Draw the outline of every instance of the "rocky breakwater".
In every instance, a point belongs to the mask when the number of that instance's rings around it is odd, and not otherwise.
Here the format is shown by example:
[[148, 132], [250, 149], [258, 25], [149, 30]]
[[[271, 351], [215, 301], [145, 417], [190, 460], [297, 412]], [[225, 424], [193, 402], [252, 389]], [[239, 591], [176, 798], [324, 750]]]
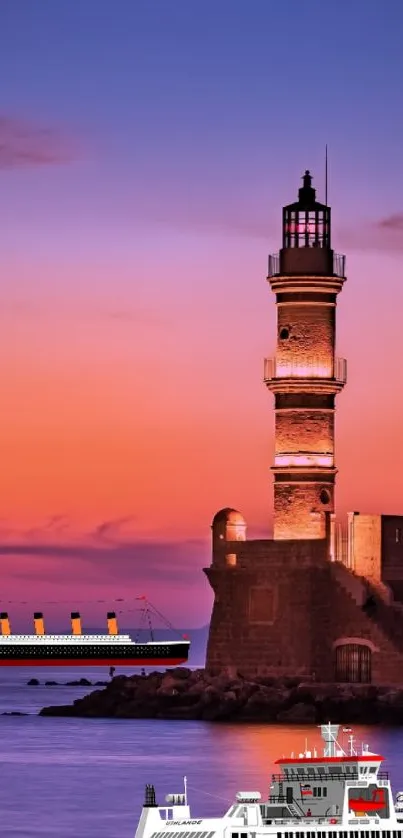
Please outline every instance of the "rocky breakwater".
[[148, 675], [116, 676], [105, 688], [92, 692], [68, 705], [44, 707], [39, 714], [43, 716], [63, 716], [130, 719], [149, 718], [176, 720], [200, 720], [241, 722], [248, 721], [289, 724], [332, 722], [377, 724], [403, 724], [403, 689], [346, 684], [324, 684], [313, 682], [304, 682], [297, 678], [259, 678], [248, 680], [240, 676], [232, 678], [224, 674], [212, 677], [203, 670], [192, 671], [186, 668], [177, 668], [164, 672], [155, 672]]

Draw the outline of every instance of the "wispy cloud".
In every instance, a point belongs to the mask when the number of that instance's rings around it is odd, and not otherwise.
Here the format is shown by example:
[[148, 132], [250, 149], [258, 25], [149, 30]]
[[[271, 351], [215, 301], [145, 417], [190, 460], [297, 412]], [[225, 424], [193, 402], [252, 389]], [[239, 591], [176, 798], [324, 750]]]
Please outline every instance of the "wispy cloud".
[[403, 251], [403, 212], [385, 216], [379, 219], [358, 222], [347, 228], [341, 228], [337, 231], [337, 239], [340, 243], [340, 247], [361, 250], [369, 250], [388, 251], [391, 253]]
[[403, 233], [403, 212], [401, 213], [393, 214], [382, 219], [378, 223], [378, 228], [382, 230], [392, 231], [397, 232]]
[[34, 124], [26, 120], [0, 114], [0, 169], [6, 169], [63, 164], [70, 163], [78, 158], [78, 150], [75, 143], [54, 129]]
[[134, 516], [126, 516], [120, 518], [108, 520], [98, 524], [92, 534], [96, 540], [108, 543], [115, 543], [122, 539], [125, 529], [127, 529], [127, 525], [131, 524], [136, 520]]
[[102, 521], [88, 532], [77, 533], [67, 515], [56, 514], [49, 517], [43, 524], [25, 529], [19, 533], [7, 527], [7, 521], [0, 528], [0, 555], [5, 575], [40, 581], [72, 582], [77, 577], [77, 584], [90, 582], [109, 583], [118, 579], [120, 584], [152, 582], [186, 582], [199, 573], [203, 563], [205, 544], [203, 540], [162, 541], [137, 535], [133, 531], [134, 515]]

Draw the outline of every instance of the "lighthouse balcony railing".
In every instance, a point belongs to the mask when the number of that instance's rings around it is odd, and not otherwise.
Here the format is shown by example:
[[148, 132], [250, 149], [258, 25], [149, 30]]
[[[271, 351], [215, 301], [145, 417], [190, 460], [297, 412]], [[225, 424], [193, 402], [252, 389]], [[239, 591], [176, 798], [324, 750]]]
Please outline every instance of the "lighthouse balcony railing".
[[[341, 278], [345, 278], [346, 264], [346, 256], [335, 252], [333, 252], [333, 271], [332, 275]], [[280, 252], [268, 255], [268, 278], [282, 275], [280, 264]]]
[[280, 360], [274, 357], [264, 359], [264, 382], [269, 382], [278, 379], [282, 379], [286, 378], [291, 379], [305, 378], [328, 379], [343, 384], [347, 382], [347, 361], [343, 358], [334, 358], [333, 364], [325, 364], [322, 357], [311, 357], [297, 361]]

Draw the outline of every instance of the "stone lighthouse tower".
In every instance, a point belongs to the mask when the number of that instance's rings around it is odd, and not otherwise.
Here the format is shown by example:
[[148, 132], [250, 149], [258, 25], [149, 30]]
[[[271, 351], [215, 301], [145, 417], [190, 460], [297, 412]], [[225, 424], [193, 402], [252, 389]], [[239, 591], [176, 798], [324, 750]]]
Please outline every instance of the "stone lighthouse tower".
[[336, 319], [336, 300], [345, 280], [345, 257], [335, 254], [331, 247], [331, 208], [317, 201], [310, 173], [306, 170], [297, 201], [283, 208], [282, 233], [282, 247], [279, 253], [269, 257], [268, 281], [276, 296], [277, 314], [277, 342], [276, 357], [265, 360], [264, 381], [275, 397], [274, 515], [274, 539], [324, 539], [329, 533], [334, 511], [335, 469], [334, 444], [335, 397], [346, 384], [346, 360], [335, 357]]

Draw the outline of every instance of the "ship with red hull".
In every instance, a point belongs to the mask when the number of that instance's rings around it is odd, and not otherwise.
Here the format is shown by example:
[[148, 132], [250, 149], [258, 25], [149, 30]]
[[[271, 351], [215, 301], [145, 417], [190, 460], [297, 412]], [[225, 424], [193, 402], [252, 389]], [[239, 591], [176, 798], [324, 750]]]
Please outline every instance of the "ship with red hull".
[[115, 612], [108, 612], [108, 634], [82, 634], [80, 613], [76, 612], [71, 613], [72, 634], [45, 634], [43, 614], [39, 611], [34, 614], [35, 633], [31, 635], [25, 634], [12, 634], [8, 614], [3, 611], [0, 615], [0, 666], [90, 666], [129, 667], [172, 666], [187, 663], [191, 641], [185, 638], [174, 640], [152, 640], [145, 642], [137, 642], [128, 635], [119, 633]]

